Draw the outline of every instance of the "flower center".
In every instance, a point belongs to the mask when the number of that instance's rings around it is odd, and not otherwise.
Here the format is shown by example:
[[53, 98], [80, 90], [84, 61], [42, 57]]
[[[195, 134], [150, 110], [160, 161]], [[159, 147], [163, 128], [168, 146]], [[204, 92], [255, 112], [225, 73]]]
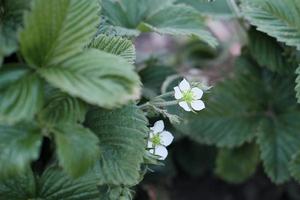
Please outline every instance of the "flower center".
[[152, 142], [154, 146], [162, 144], [161, 143], [161, 139], [159, 135], [160, 134], [158, 134], [154, 135], [151, 139], [151, 143]]
[[186, 91], [188, 92], [184, 92], [183, 95], [183, 100], [188, 103], [191, 103], [194, 99], [193, 93], [190, 91]]

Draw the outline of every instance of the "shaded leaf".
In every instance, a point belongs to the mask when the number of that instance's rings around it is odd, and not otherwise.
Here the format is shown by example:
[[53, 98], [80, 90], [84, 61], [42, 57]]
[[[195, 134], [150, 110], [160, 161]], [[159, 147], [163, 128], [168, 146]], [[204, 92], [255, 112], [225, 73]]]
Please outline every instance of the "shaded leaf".
[[122, 1], [104, 0], [103, 3], [103, 14], [107, 21], [106, 27], [108, 23], [118, 28], [129, 29], [128, 31], [122, 31], [129, 34], [130, 30], [136, 29], [143, 32], [153, 31], [162, 34], [180, 35], [189, 36], [195, 36], [203, 40], [213, 46], [216, 46], [217, 42], [215, 38], [208, 32], [205, 26], [204, 20], [198, 11], [187, 5], [176, 5], [170, 0], [166, 1], [152, 0], [126, 0]]
[[294, 112], [296, 113], [290, 113], [278, 116], [273, 120], [265, 120], [262, 125], [260, 133], [258, 135], [258, 143], [260, 147], [261, 154], [261, 158], [263, 161], [264, 167], [266, 172], [273, 182], [278, 183], [282, 183], [290, 179], [289, 164], [292, 159], [292, 156], [298, 151], [300, 144], [300, 136], [299, 134], [300, 126], [299, 122], [300, 118], [300, 113]]
[[2, 81], [2, 91], [0, 88], [0, 121], [6, 123], [12, 124], [18, 122], [22, 120], [32, 120], [34, 116], [41, 107], [43, 102], [43, 81], [39, 78], [37, 74], [31, 72], [23, 68], [17, 67], [12, 68], [7, 68], [0, 73], [0, 84]]
[[77, 177], [82, 175], [92, 168], [96, 162], [99, 157], [98, 139], [89, 129], [85, 128], [80, 125], [72, 124], [65, 124], [55, 128], [53, 131], [55, 135], [55, 140], [57, 147], [57, 151], [58, 159], [60, 164], [68, 173], [74, 177]]
[[184, 5], [170, 5], [163, 8], [158, 11], [146, 19], [143, 25], [155, 32], [163, 34], [180, 35], [191, 36], [195, 36], [201, 39], [206, 42], [212, 46], [218, 45], [216, 39], [212, 36], [210, 32], [205, 29], [204, 19], [200, 16], [198, 12], [191, 7]]
[[49, 92], [45, 107], [39, 112], [39, 118], [43, 123], [46, 126], [54, 126], [58, 124], [71, 123], [83, 122], [87, 110], [87, 106], [85, 103], [78, 99], [70, 96], [56, 89], [53, 90]]
[[220, 149], [218, 155], [216, 162], [216, 174], [225, 180], [229, 182], [238, 184], [243, 182], [247, 179], [253, 175], [259, 162], [259, 151], [258, 147], [254, 144], [246, 144], [234, 149]]
[[285, 72], [293, 70], [292, 63], [289, 63], [284, 55], [284, 49], [280, 46], [276, 40], [261, 32], [251, 29], [249, 33], [249, 48], [250, 52], [253, 57], [258, 63], [261, 66], [268, 67], [271, 71], [280, 72]]
[[18, 46], [17, 35], [17, 31], [22, 24], [23, 22], [23, 12], [29, 8], [29, 6], [30, 0], [16, 0], [12, 1], [8, 0], [1, 0], [0, 3], [0, 41], [1, 46], [0, 47], [0, 65], [1, 67], [3, 57], [9, 55], [17, 50]]
[[30, 166], [31, 161], [36, 160], [39, 156], [40, 148], [42, 140], [42, 135], [40, 134], [40, 130], [30, 125], [19, 125], [14, 127], [12, 126], [8, 126], [0, 125], [0, 164], [1, 162], [0, 171], [0, 177], [5, 177], [15, 176], [25, 172]]
[[100, 143], [100, 160], [98, 164], [99, 178], [100, 176], [99, 184], [120, 185], [132, 185], [137, 184], [140, 175], [139, 174], [140, 168], [143, 161], [144, 152], [146, 147], [146, 138], [149, 130], [147, 127], [147, 120], [144, 115], [136, 106], [131, 105], [111, 111], [102, 109], [98, 109], [96, 108], [88, 112], [85, 124], [98, 136]]

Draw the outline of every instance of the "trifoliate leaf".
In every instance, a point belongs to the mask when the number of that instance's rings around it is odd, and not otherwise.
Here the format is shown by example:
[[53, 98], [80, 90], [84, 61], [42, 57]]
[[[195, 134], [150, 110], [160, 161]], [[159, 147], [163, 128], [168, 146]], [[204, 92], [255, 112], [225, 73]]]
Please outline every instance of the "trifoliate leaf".
[[86, 1], [76, 0], [55, 0], [51, 1], [45, 0], [34, 0], [33, 2], [32, 11], [25, 16], [25, 25], [24, 29], [20, 34], [20, 44], [22, 53], [28, 63], [35, 67], [43, 67], [58, 63], [82, 51], [83, 48], [89, 41], [96, 32], [96, 28], [98, 21], [98, 2], [95, 0]]
[[5, 178], [23, 173], [30, 167], [31, 162], [39, 157], [40, 148], [42, 140], [42, 136], [39, 129], [30, 125], [26, 125], [10, 126], [0, 125], [0, 176]]
[[43, 68], [39, 70], [41, 75], [54, 86], [61, 89], [72, 96], [77, 97], [91, 104], [97, 105], [102, 107], [111, 108], [127, 103], [130, 100], [138, 98], [139, 94], [140, 83], [138, 75], [134, 71], [134, 67], [125, 60], [120, 57], [94, 49], [89, 49], [81, 54], [66, 61], [56, 66], [53, 66], [49, 68]]
[[300, 5], [298, 0], [284, 0], [286, 1], [278, 0], [260, 0], [252, 1], [244, 0], [242, 4], [242, 9], [243, 13], [250, 23], [256, 26], [258, 30], [262, 31], [273, 37], [277, 38], [277, 40], [283, 42], [288, 45], [297, 47], [298, 50], [300, 50], [300, 24], [298, 19], [300, 18]]
[[98, 139], [95, 134], [92, 133], [89, 129], [85, 128], [80, 125], [72, 124], [64, 124], [58, 127], [55, 127], [53, 131], [57, 148], [57, 152], [58, 158], [60, 164], [68, 173], [74, 177], [77, 177], [82, 175], [92, 168], [99, 157], [99, 152]]
[[123, 38], [119, 36], [110, 36], [102, 34], [100, 34], [95, 38], [89, 46], [91, 48], [93, 48], [101, 50], [112, 54], [121, 56], [131, 64], [134, 64], [136, 56], [135, 53], [135, 48], [133, 44], [130, 40]]
[[241, 183], [253, 175], [259, 162], [259, 150], [256, 144], [246, 144], [234, 149], [220, 149], [218, 155], [216, 162], [216, 174], [226, 181], [233, 183]]
[[43, 81], [39, 78], [37, 74], [30, 71], [24, 68], [18, 67], [8, 66], [0, 71], [0, 81], [3, 85], [0, 86], [0, 122], [12, 124], [18, 122], [22, 120], [32, 120], [34, 116], [41, 107], [43, 102]]
[[[126, 0], [122, 1], [104, 0], [103, 3], [103, 14], [108, 23], [116, 27], [122, 27], [128, 29], [136, 29], [145, 32], [153, 31], [162, 34], [180, 35], [189, 36], [195, 36], [203, 40], [213, 46], [217, 44], [216, 40], [206, 29], [204, 22], [204, 20], [198, 11], [187, 5], [179, 4], [175, 5], [172, 0], [165, 1], [155, 0]], [[130, 31], [125, 31], [126, 33]]]
[[142, 112], [135, 106], [130, 105], [123, 108], [111, 111], [96, 108], [88, 112], [85, 124], [98, 136], [100, 143], [100, 159], [98, 164], [99, 178], [100, 176], [99, 184], [120, 185], [132, 185], [137, 184], [139, 177], [139, 173], [143, 158], [146, 145], [146, 138], [149, 130], [147, 127], [147, 120]]
[[[181, 109], [176, 112], [182, 120], [182, 124], [175, 125], [181, 132], [190, 136], [200, 142], [210, 144], [215, 144], [220, 147], [227, 147], [231, 148], [253, 140], [257, 132], [257, 127], [261, 118], [260, 113], [260, 107], [257, 103], [262, 97], [258, 89], [263, 87], [262, 83], [259, 77], [260, 76], [257, 70], [253, 70], [252, 74], [244, 73], [238, 76], [234, 79], [230, 79], [220, 83], [215, 87], [212, 90], [207, 100], [205, 99], [206, 108], [197, 114], [185, 112]], [[243, 61], [243, 69], [247, 69], [248, 65], [253, 68], [251, 61], [242, 58], [237, 61], [237, 65], [240, 65], [241, 61]], [[203, 98], [207, 98], [206, 93]]]

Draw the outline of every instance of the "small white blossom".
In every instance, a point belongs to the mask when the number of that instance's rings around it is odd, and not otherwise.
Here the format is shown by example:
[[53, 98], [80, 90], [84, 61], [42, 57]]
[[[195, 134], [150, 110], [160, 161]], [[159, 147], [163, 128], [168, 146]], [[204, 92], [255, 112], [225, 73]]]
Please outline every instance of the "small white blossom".
[[178, 86], [174, 87], [175, 95], [175, 97], [178, 101], [179, 99], [179, 105], [186, 111], [193, 111], [191, 110], [199, 111], [205, 108], [205, 104], [204, 103], [201, 99], [203, 95], [203, 91], [200, 88], [196, 87], [191, 88], [189, 82], [184, 79], [183, 79]]
[[168, 154], [168, 150], [165, 148], [171, 144], [174, 138], [172, 134], [169, 132], [164, 130], [164, 123], [162, 120], [158, 120], [160, 121], [155, 122], [153, 127], [150, 128], [150, 132], [149, 137], [148, 146], [150, 153], [159, 156], [159, 160], [165, 160]]

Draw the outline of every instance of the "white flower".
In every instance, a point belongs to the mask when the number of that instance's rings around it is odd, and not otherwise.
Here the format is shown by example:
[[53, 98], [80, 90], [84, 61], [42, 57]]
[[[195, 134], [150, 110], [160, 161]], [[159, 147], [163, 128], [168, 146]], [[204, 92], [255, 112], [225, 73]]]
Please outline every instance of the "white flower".
[[191, 110], [199, 111], [205, 108], [205, 104], [204, 103], [201, 99], [203, 95], [203, 91], [200, 88], [196, 87], [191, 88], [189, 82], [184, 79], [180, 82], [179, 86], [174, 87], [175, 95], [175, 97], [178, 101], [179, 99], [179, 105], [186, 111], [193, 111]]
[[167, 151], [166, 146], [169, 146], [172, 142], [174, 138], [172, 134], [169, 132], [164, 130], [164, 123], [162, 120], [158, 120], [160, 121], [155, 122], [153, 127], [150, 128], [150, 131], [148, 144], [148, 148], [150, 148], [150, 153], [159, 156], [159, 160], [165, 160], [168, 154], [168, 149]]

